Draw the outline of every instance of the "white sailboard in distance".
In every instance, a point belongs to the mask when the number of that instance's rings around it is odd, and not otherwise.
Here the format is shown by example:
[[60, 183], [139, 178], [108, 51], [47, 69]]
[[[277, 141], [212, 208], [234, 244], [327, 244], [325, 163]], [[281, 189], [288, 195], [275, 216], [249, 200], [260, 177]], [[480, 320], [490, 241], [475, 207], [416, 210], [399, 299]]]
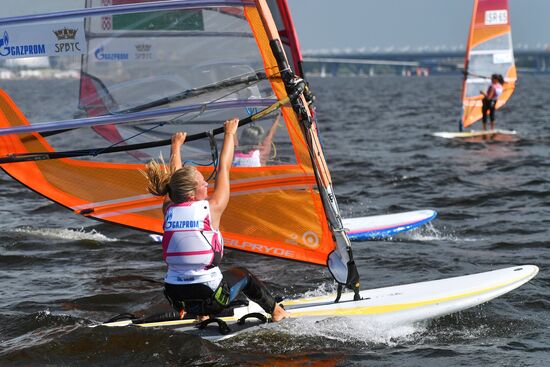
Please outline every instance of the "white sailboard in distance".
[[505, 135], [513, 136], [518, 134], [515, 130], [506, 130], [496, 129], [494, 130], [478, 131], [474, 130], [466, 132], [465, 131], [461, 132], [439, 132], [433, 133], [433, 136], [449, 139], [460, 138], [489, 137], [499, 135], [507, 136]]

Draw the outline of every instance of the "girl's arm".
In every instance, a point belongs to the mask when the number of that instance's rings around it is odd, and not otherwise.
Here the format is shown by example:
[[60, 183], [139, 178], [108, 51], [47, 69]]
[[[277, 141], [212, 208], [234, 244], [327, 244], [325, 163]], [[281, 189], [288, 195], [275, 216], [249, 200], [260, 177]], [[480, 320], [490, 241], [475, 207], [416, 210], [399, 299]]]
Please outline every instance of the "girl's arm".
[[[182, 168], [181, 152], [181, 148], [185, 141], [187, 134], [186, 132], [176, 132], [172, 137], [171, 141], [170, 162], [170, 172], [172, 173], [181, 168]], [[168, 194], [165, 198], [163, 205], [163, 212], [165, 212], [166, 208], [171, 202]]]
[[279, 113], [270, 128], [260, 147], [260, 161], [262, 166], [265, 166], [268, 160], [271, 153], [272, 145], [272, 141], [279, 123], [280, 118], [282, 113]]
[[170, 167], [172, 173], [181, 168], [182, 168], [181, 151], [181, 147], [184, 143], [187, 135], [187, 133], [183, 132], [176, 132], [172, 137], [171, 145], [170, 160]]
[[210, 207], [212, 218], [214, 228], [219, 228], [220, 219], [228, 203], [230, 194], [230, 181], [229, 172], [232, 164], [235, 144], [234, 140], [236, 135], [239, 120], [235, 118], [227, 121], [226, 120], [224, 125], [225, 131], [223, 147], [222, 149], [214, 191], [209, 200]]
[[235, 132], [234, 139], [234, 144], [235, 148], [238, 148], [239, 143], [237, 134]]

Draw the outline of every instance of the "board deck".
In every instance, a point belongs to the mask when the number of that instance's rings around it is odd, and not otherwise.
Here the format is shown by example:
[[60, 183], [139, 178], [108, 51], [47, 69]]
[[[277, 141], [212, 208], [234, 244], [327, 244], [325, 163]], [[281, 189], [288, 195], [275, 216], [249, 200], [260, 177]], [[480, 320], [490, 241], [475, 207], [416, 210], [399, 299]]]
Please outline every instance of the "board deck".
[[488, 136], [503, 135], [515, 135], [518, 133], [513, 130], [504, 130], [494, 129], [496, 130], [478, 131], [474, 130], [461, 132], [436, 132], [432, 134], [434, 136], [448, 139], [461, 138], [468, 138]]
[[[402, 232], [410, 230], [425, 224], [433, 219], [437, 216], [437, 212], [433, 210], [419, 210], [392, 214], [361, 217], [343, 219], [343, 224], [351, 241], [375, 240], [390, 237]], [[162, 235], [151, 234], [150, 237], [156, 242], [162, 242]]]
[[343, 219], [343, 224], [351, 241], [356, 241], [380, 239], [390, 237], [399, 233], [410, 230], [425, 224], [433, 219], [437, 216], [437, 212], [433, 210], [420, 210], [393, 214], [372, 216]]
[[[344, 293], [339, 303], [334, 303], [335, 295], [288, 300], [282, 301], [292, 318], [308, 318], [318, 320], [334, 317], [343, 317], [373, 322], [379, 325], [392, 325], [406, 324], [439, 317], [476, 306], [511, 291], [532, 279], [538, 272], [538, 267], [531, 265], [522, 265], [486, 272], [456, 277], [361, 291], [362, 300], [353, 301], [353, 293]], [[233, 315], [222, 318], [232, 331], [224, 336], [215, 325], [210, 325], [201, 330], [196, 327], [196, 322], [190, 319], [134, 324], [129, 319], [100, 325], [111, 327], [135, 325], [142, 327], [168, 327], [213, 341], [220, 341], [249, 330], [257, 329], [260, 322], [248, 320], [241, 326], [237, 321], [243, 316], [254, 312], [265, 313], [256, 303], [250, 302], [248, 306], [233, 308]]]

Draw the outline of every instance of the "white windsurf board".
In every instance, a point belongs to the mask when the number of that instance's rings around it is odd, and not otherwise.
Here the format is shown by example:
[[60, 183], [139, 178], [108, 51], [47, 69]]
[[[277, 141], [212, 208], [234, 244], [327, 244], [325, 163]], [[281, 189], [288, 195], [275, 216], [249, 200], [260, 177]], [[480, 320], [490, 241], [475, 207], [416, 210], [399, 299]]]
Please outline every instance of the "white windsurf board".
[[477, 131], [475, 130], [459, 132], [436, 132], [432, 134], [434, 136], [448, 139], [461, 138], [486, 137], [498, 135], [515, 135], [518, 133], [513, 130], [506, 130], [494, 129], [496, 130]]
[[[353, 293], [343, 293], [339, 303], [334, 303], [335, 295], [288, 300], [282, 301], [292, 318], [307, 318], [317, 320], [335, 317], [342, 317], [375, 323], [381, 326], [385, 325], [392, 326], [436, 318], [473, 307], [509, 292], [532, 279], [538, 272], [538, 267], [533, 265], [522, 265], [486, 272], [456, 277], [362, 291], [360, 293], [362, 300], [353, 301]], [[101, 324], [102, 326], [117, 327], [134, 325], [141, 327], [167, 327], [214, 341], [223, 340], [247, 331], [259, 330], [259, 321], [247, 320], [240, 326], [237, 320], [250, 313], [266, 314], [256, 303], [250, 302], [248, 306], [233, 308], [233, 315], [219, 318], [226, 323], [230, 330], [227, 334], [222, 334], [216, 324], [210, 324], [204, 329], [198, 329], [195, 321], [190, 319], [143, 323], [137, 323], [127, 320]]]
[[419, 210], [393, 214], [343, 219], [343, 225], [351, 241], [358, 241], [380, 239], [390, 237], [399, 233], [410, 230], [425, 224], [433, 219], [437, 216], [437, 212], [433, 210]]

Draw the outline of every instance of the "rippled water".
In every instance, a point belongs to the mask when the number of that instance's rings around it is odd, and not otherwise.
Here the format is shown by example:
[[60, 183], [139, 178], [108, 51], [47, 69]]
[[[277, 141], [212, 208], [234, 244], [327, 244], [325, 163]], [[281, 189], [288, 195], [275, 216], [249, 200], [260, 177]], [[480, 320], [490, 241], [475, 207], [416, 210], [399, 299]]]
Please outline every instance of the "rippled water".
[[[381, 214], [432, 207], [440, 214], [432, 224], [385, 241], [355, 243], [355, 254], [364, 287], [379, 287], [480, 272], [520, 264], [536, 264], [542, 269], [537, 277], [526, 285], [483, 306], [433, 321], [388, 330], [371, 325], [331, 319], [320, 323], [292, 320], [249, 335], [214, 344], [169, 330], [109, 329], [86, 327], [122, 312], [146, 314], [167, 310], [161, 288], [164, 267], [160, 258], [160, 246], [141, 233], [83, 219], [23, 188], [1, 173], [0, 209], [0, 365], [268, 365], [273, 366], [332, 365], [481, 365], [526, 366], [544, 365], [550, 358], [550, 278], [548, 274], [550, 219], [550, 113], [546, 107], [550, 93], [550, 76], [524, 75], [507, 107], [497, 113], [497, 126], [519, 131], [517, 141], [456, 142], [430, 136], [433, 131], [455, 131], [459, 115], [460, 77], [339, 79], [311, 79], [312, 87], [316, 95], [321, 134], [342, 211], [346, 217]], [[289, 297], [328, 293], [334, 289], [328, 272], [318, 267], [265, 258], [228, 250], [224, 266], [243, 264], [262, 277], [276, 293]], [[28, 97], [27, 103], [41, 103], [37, 93]]]

